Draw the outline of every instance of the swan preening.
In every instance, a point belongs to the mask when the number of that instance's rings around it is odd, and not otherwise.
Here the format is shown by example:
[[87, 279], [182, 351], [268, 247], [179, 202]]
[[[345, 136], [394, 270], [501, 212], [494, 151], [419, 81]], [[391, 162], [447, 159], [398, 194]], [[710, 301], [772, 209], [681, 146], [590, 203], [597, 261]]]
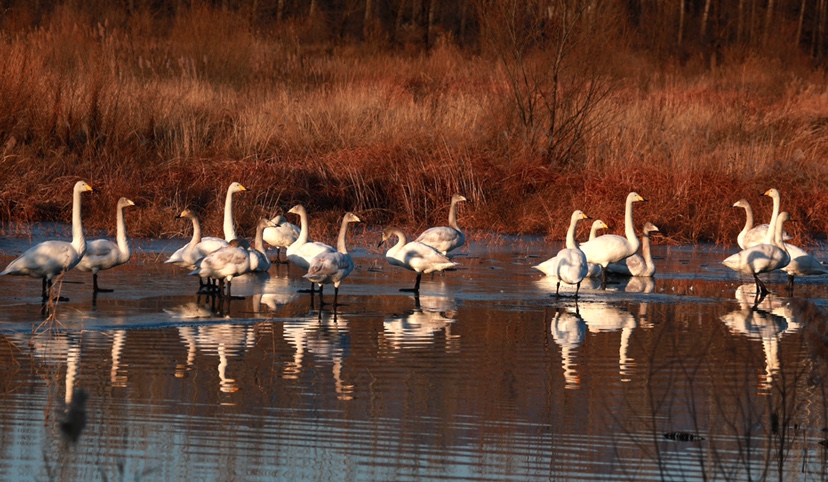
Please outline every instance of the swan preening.
[[413, 289], [403, 289], [403, 291], [412, 291], [418, 294], [422, 274], [449, 269], [457, 265], [431, 246], [418, 241], [407, 242], [406, 236], [401, 229], [394, 227], [388, 227], [383, 230], [380, 246], [392, 237], [397, 236], [397, 243], [386, 252], [386, 259], [391, 265], [398, 266], [416, 272], [416, 281]]
[[451, 199], [451, 203], [449, 211], [448, 226], [441, 226], [429, 228], [417, 237], [415, 241], [431, 246], [445, 256], [449, 252], [461, 246], [465, 243], [465, 236], [458, 226], [456, 211], [458, 202], [467, 201], [465, 197], [459, 194], [454, 194]]
[[45, 241], [30, 248], [6, 267], [0, 275], [26, 275], [42, 279], [42, 298], [46, 301], [54, 277], [66, 272], [75, 267], [86, 252], [86, 243], [83, 232], [81, 210], [81, 193], [92, 191], [92, 187], [84, 181], [77, 181], [73, 189], [72, 226], [72, 242], [53, 240]]
[[93, 292], [112, 292], [112, 289], [101, 289], [98, 284], [98, 271], [107, 270], [125, 263], [130, 259], [131, 253], [128, 241], [123, 211], [125, 207], [134, 206], [134, 202], [122, 196], [116, 204], [116, 243], [104, 238], [86, 242], [86, 252], [76, 267], [81, 271], [93, 273]]
[[266, 272], [270, 269], [271, 265], [270, 259], [267, 255], [264, 243], [263, 237], [265, 229], [275, 227], [273, 222], [264, 218], [260, 218], [258, 222], [253, 246], [249, 249], [250, 263], [250, 272]]
[[602, 287], [606, 287], [606, 276], [607, 266], [611, 263], [618, 262], [636, 253], [641, 243], [636, 236], [633, 221], [633, 203], [647, 201], [636, 192], [630, 192], [626, 198], [625, 211], [625, 237], [613, 234], [605, 234], [580, 245], [580, 249], [584, 252], [589, 263], [601, 266]]
[[612, 263], [608, 265], [607, 270], [610, 273], [626, 276], [641, 277], [651, 277], [655, 275], [656, 269], [652, 256], [650, 246], [650, 233], [659, 232], [659, 228], [648, 221], [644, 226], [642, 231], [641, 246], [641, 254], [634, 254], [616, 263]]
[[581, 282], [586, 276], [588, 272], [588, 264], [586, 256], [579, 247], [575, 236], [577, 225], [582, 219], [591, 219], [579, 209], [572, 213], [566, 240], [566, 247], [558, 252], [556, 256], [539, 265], [532, 267], [548, 275], [557, 278], [556, 292], [556, 296], [558, 296], [561, 281], [571, 285], [576, 285], [575, 299], [578, 297]]
[[360, 220], [355, 214], [348, 212], [343, 217], [339, 234], [336, 251], [325, 251], [313, 258], [308, 269], [308, 273], [303, 276], [308, 279], [313, 283], [319, 284], [320, 288], [320, 305], [324, 304], [322, 298], [322, 286], [325, 284], [333, 284], [335, 289], [334, 304], [334, 308], [337, 304], [338, 298], [338, 289], [340, 284], [350, 273], [354, 267], [354, 262], [346, 247], [346, 236], [349, 223], [360, 222]]
[[213, 278], [219, 280], [219, 294], [224, 295], [226, 285], [226, 296], [231, 297], [231, 283], [233, 278], [250, 272], [250, 255], [248, 251], [249, 243], [245, 240], [237, 238], [231, 241], [224, 247], [209, 254], [198, 262], [194, 270], [189, 273], [190, 276], [198, 276], [202, 278]]

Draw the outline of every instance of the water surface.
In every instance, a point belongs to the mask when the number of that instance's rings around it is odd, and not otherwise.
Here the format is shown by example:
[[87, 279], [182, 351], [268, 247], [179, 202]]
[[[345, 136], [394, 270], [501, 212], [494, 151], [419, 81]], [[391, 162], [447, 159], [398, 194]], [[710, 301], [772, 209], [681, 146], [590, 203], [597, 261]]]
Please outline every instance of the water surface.
[[[756, 309], [751, 309], [752, 286], [719, 263], [729, 252], [717, 248], [655, 247], [659, 271], [654, 279], [612, 280], [606, 291], [586, 282], [580, 300], [554, 296], [555, 287], [530, 268], [555, 253], [537, 240], [523, 239], [492, 247], [476, 244], [458, 253], [459, 270], [423, 278], [419, 298], [398, 289], [413, 286], [413, 273], [389, 266], [375, 250], [356, 249], [357, 270], [342, 284], [337, 312], [298, 290], [308, 287], [297, 268], [277, 265], [268, 274], [235, 279], [232, 292], [242, 298], [218, 306], [196, 293], [199, 283], [180, 268], [163, 264], [170, 242], [137, 242], [138, 252], [129, 264], [100, 274], [100, 284], [116, 291], [91, 296], [91, 274], [72, 271], [64, 279], [55, 320], [42, 326], [39, 279], [0, 276], [0, 418], [0, 480], [436, 480], [823, 480], [826, 476], [825, 430], [828, 329], [825, 318], [828, 277], [799, 280], [792, 298], [787, 295], [782, 274], [770, 277], [773, 293]], [[75, 443], [60, 431], [78, 389], [87, 394], [86, 423]], [[29, 239], [2, 243], [4, 265], [29, 244]]]

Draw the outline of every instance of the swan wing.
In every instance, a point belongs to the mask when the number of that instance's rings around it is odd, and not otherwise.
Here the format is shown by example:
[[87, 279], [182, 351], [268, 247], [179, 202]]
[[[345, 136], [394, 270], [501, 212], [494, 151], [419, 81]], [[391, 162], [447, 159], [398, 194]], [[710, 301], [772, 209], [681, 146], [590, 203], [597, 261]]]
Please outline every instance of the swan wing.
[[414, 241], [406, 244], [398, 254], [403, 263], [408, 266], [416, 272], [429, 273], [436, 271], [442, 271], [456, 266], [456, 264], [443, 255], [434, 248], [424, 243]]
[[296, 226], [287, 222], [285, 222], [275, 227], [266, 227], [263, 231], [263, 239], [268, 245], [279, 248], [284, 247], [288, 247], [296, 241], [299, 235], [300, 229]]
[[557, 277], [562, 281], [569, 284], [575, 284], [579, 283], [586, 277], [588, 270], [588, 263], [585, 254], [579, 249], [565, 249], [560, 251], [556, 257], [559, 258], [557, 270]]
[[584, 252], [589, 263], [598, 264], [604, 266], [610, 263], [619, 261], [635, 253], [626, 237], [612, 234], [605, 234], [580, 245], [580, 250]]
[[445, 255], [446, 253], [463, 245], [465, 241], [465, 237], [462, 232], [453, 228], [446, 226], [428, 228], [415, 241], [425, 244], [434, 248]]
[[557, 277], [559, 259], [557, 255], [539, 264], [540, 265], [532, 266], [532, 268], [540, 271], [548, 276]]
[[50, 278], [64, 271], [68, 271], [77, 265], [80, 257], [70, 242], [52, 240], [43, 242], [30, 248], [19, 257], [10, 263], [0, 275], [27, 275], [42, 278]]
[[787, 266], [785, 266], [784, 271], [793, 276], [806, 276], [823, 275], [828, 274], [828, 270], [815, 258], [799, 247], [785, 243], [785, 246], [791, 258]]

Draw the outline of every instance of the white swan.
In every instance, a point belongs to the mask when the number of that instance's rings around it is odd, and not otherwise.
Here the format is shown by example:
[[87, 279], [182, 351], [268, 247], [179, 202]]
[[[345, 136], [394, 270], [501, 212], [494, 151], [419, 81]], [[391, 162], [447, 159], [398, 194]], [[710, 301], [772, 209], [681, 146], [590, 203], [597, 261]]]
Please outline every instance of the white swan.
[[559, 290], [561, 281], [571, 285], [576, 285], [575, 299], [578, 297], [581, 282], [586, 277], [588, 270], [588, 265], [586, 255], [580, 250], [577, 242], [575, 236], [577, 225], [582, 219], [591, 219], [580, 210], [575, 210], [572, 215], [569, 228], [567, 232], [566, 247], [558, 252], [556, 256], [538, 265], [532, 267], [550, 276], [557, 277], [556, 296], [559, 296]]
[[266, 253], [263, 238], [263, 232], [268, 228], [273, 226], [273, 222], [261, 217], [258, 222], [253, 246], [249, 249], [250, 263], [250, 272], [267, 272], [271, 266], [271, 262]]
[[352, 257], [348, 253], [346, 247], [346, 236], [349, 223], [360, 222], [360, 219], [354, 214], [349, 212], [344, 215], [339, 233], [337, 245], [337, 251], [331, 252], [327, 251], [323, 252], [314, 258], [310, 264], [308, 272], [304, 277], [308, 279], [312, 282], [320, 285], [320, 306], [324, 304], [321, 293], [322, 286], [325, 284], [333, 284], [335, 289], [334, 308], [337, 304], [338, 292], [339, 286], [342, 280], [346, 278], [354, 268], [354, 263]]
[[299, 204], [291, 208], [288, 213], [295, 214], [300, 217], [300, 233], [297, 239], [287, 248], [286, 253], [288, 260], [296, 264], [306, 270], [309, 268], [311, 260], [320, 254], [326, 252], [335, 252], [334, 248], [326, 244], [319, 242], [313, 242], [309, 241], [309, 226], [307, 212], [303, 205]]
[[445, 256], [449, 252], [461, 246], [465, 243], [465, 236], [458, 226], [456, 212], [457, 204], [462, 201], [468, 201], [465, 197], [459, 194], [452, 195], [449, 213], [448, 226], [441, 226], [429, 228], [417, 237], [415, 241], [434, 247]]
[[249, 191], [244, 186], [237, 182], [232, 182], [228, 188], [225, 201], [223, 230], [225, 237], [225, 241], [229, 243], [232, 240], [237, 238], [234, 225], [233, 210], [233, 194], [235, 193]]
[[288, 222], [284, 216], [279, 215], [271, 219], [272, 225], [264, 228], [263, 238], [266, 243], [277, 249], [276, 257], [274, 262], [281, 263], [280, 254], [283, 248], [287, 248], [298, 239], [300, 232], [300, 228], [293, 224]]
[[186, 269], [192, 270], [200, 260], [209, 254], [228, 245], [228, 242], [220, 238], [214, 237], [202, 237], [199, 219], [195, 212], [190, 209], [185, 209], [175, 218], [190, 219], [193, 226], [193, 232], [191, 241], [186, 244], [171, 255], [164, 263], [167, 264], [171, 263]]
[[198, 276], [201, 278], [214, 278], [219, 280], [219, 294], [224, 294], [224, 286], [226, 282], [226, 295], [229, 299], [231, 295], [231, 283], [233, 278], [246, 274], [250, 271], [250, 256], [248, 251], [249, 243], [242, 239], [234, 239], [229, 242], [227, 246], [220, 249], [209, 254], [198, 262], [196, 268], [188, 274], [191, 276]]
[[404, 233], [401, 229], [394, 227], [388, 227], [383, 230], [380, 246], [395, 235], [398, 239], [397, 243], [386, 252], [386, 259], [391, 265], [398, 266], [416, 272], [417, 274], [414, 288], [400, 290], [418, 292], [422, 274], [446, 270], [458, 266], [431, 246], [417, 241], [408, 242]]
[[609, 229], [609, 227], [603, 220], [597, 219], [592, 224], [588, 241], [591, 241], [596, 238], [599, 230], [605, 229]]
[[638, 250], [640, 243], [636, 235], [633, 223], [633, 203], [647, 201], [636, 192], [630, 192], [626, 198], [625, 213], [625, 236], [610, 234], [599, 236], [592, 240], [582, 244], [580, 248], [585, 254], [589, 263], [598, 264], [603, 268], [601, 272], [602, 288], [606, 286], [606, 268], [609, 263], [617, 262], [633, 254]]
[[101, 289], [98, 285], [98, 271], [107, 270], [125, 263], [130, 259], [131, 255], [124, 218], [123, 209], [129, 206], [134, 206], [134, 202], [122, 196], [117, 203], [116, 208], [116, 243], [104, 238], [86, 242], [86, 251], [83, 257], [77, 265], [78, 270], [93, 273], [93, 292], [112, 292], [112, 289]]
[[[737, 243], [741, 249], [746, 249], [757, 244], [763, 243], [768, 232], [769, 224], [762, 224], [757, 226], [753, 226], [754, 220], [753, 212], [751, 206], [747, 200], [743, 198], [734, 203], [733, 207], [740, 207], [745, 210], [746, 218], [745, 224], [743, 228], [737, 236]], [[774, 213], [778, 215], [780, 204], [779, 193], [774, 189], [766, 191], [763, 195], [773, 196], [774, 202]], [[783, 231], [783, 241], [791, 239], [787, 232]], [[772, 191], [776, 191], [775, 196]]]
[[643, 228], [641, 243], [641, 255], [635, 254], [617, 263], [610, 263], [607, 268], [608, 272], [625, 276], [642, 277], [652, 277], [656, 272], [656, 267], [653, 261], [650, 246], [650, 234], [654, 232], [659, 232], [659, 228], [648, 221]]
[[[756, 245], [741, 251], [725, 259], [722, 263], [726, 266], [736, 271], [753, 276], [756, 288], [754, 304], [756, 304], [769, 293], [763, 282], [758, 278], [759, 274], [768, 272], [785, 267], [790, 262], [790, 256], [785, 248], [785, 244], [781, 241], [784, 222], [790, 218], [786, 211], [772, 216], [770, 224], [771, 229], [767, 232], [764, 243]], [[769, 190], [765, 195], [771, 195]]]
[[[593, 222], [591, 228], [590, 234], [588, 240], [591, 241], [597, 237], [599, 230], [605, 229], [609, 229], [609, 226], [602, 220], [598, 219]], [[588, 263], [588, 267], [587, 278], [595, 278], [601, 276], [602, 271], [602, 267], [600, 265], [592, 263]]]
[[74, 268], [86, 252], [86, 244], [83, 232], [81, 213], [81, 193], [92, 191], [91, 186], [84, 181], [78, 181], [73, 189], [72, 228], [72, 241], [68, 242], [55, 240], [45, 241], [30, 248], [6, 267], [0, 275], [26, 275], [42, 279], [42, 296], [45, 301], [48, 297], [48, 291], [51, 287], [53, 278]]
[[782, 270], [788, 274], [788, 285], [789, 295], [792, 296], [794, 287], [794, 278], [797, 276], [811, 276], [828, 275], [828, 270], [818, 260], [799, 247], [784, 242], [785, 248], [790, 256], [790, 261]]

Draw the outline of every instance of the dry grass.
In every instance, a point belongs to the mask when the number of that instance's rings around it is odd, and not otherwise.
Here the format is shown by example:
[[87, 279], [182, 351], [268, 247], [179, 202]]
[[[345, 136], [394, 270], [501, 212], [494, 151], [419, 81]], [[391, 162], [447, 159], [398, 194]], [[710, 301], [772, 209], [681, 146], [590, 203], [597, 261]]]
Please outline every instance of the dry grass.
[[65, 5], [35, 28], [20, 19], [0, 37], [0, 146], [2, 153], [0, 220], [7, 225], [43, 220], [69, 221], [70, 187], [77, 178], [87, 179], [99, 193], [84, 202], [88, 228], [114, 230], [114, 204], [121, 195], [135, 200], [141, 208], [128, 214], [129, 231], [136, 236], [183, 235], [189, 228], [172, 217], [188, 205], [200, 209], [206, 234], [220, 232], [223, 195], [230, 182], [239, 181], [252, 191], [237, 198], [237, 218], [244, 233], [252, 234], [256, 219], [305, 203], [322, 232], [333, 233], [346, 209], [359, 213], [367, 225], [399, 224], [412, 233], [445, 220], [449, 196], [458, 191], [471, 200], [460, 210], [463, 227], [504, 233], [537, 233], [562, 238], [573, 208], [608, 221], [615, 233], [623, 229], [623, 202], [627, 191], [636, 190], [651, 202], [636, 207], [637, 224], [650, 220], [670, 234], [670, 241], [732, 243], [743, 222], [743, 213], [730, 207], [741, 196], [753, 202], [759, 221], [766, 221], [770, 207], [758, 194], [773, 186], [783, 193], [783, 206], [795, 219], [787, 228], [805, 245], [828, 233], [826, 170], [828, 93], [823, 73], [750, 57], [712, 72], [691, 73], [671, 65], [655, 65], [628, 51], [618, 52], [625, 64], [609, 65], [614, 88], [604, 104], [606, 124], [587, 140], [584, 158], [563, 168], [548, 163], [515, 127], [504, 73], [495, 60], [466, 53], [448, 41], [439, 42], [428, 55], [414, 56], [353, 46], [306, 42], [308, 26], [287, 24], [277, 32], [254, 32], [241, 16], [199, 7], [167, 23], [140, 12], [130, 17], [111, 15], [104, 23]]

